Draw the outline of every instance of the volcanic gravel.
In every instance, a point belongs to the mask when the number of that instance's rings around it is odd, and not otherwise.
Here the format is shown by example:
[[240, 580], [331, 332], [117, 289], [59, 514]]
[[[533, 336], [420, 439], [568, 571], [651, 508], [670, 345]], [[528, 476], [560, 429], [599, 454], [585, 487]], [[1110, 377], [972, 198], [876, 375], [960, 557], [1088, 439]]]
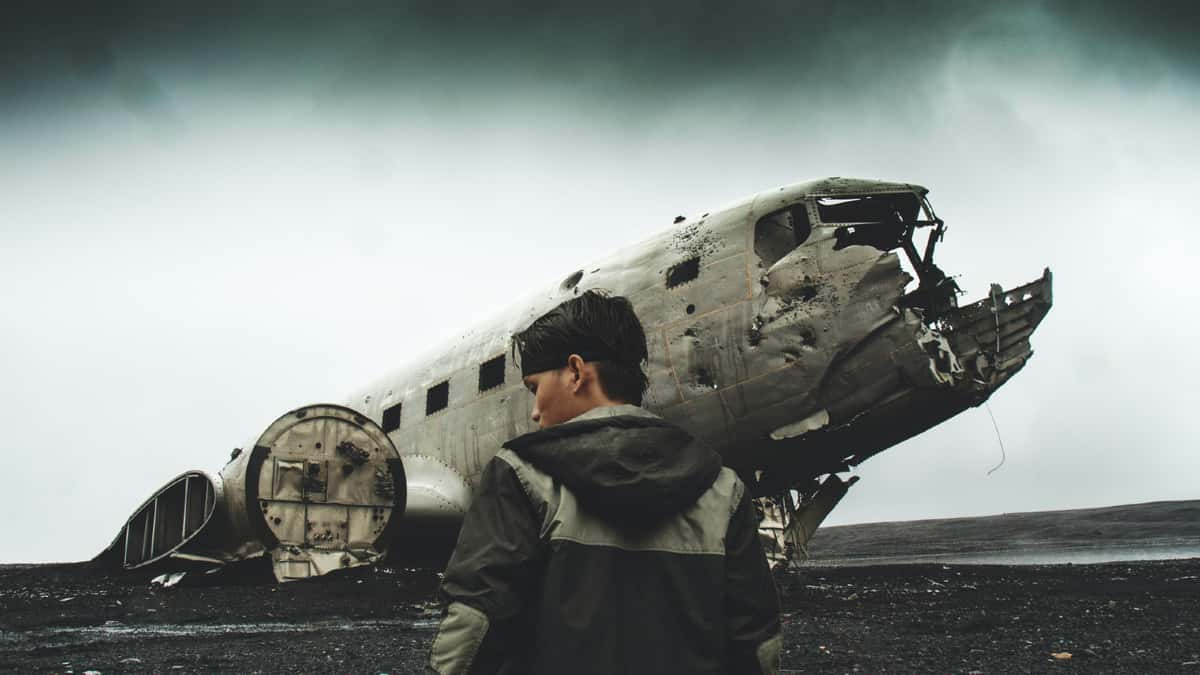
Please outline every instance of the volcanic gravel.
[[[854, 567], [809, 567], [776, 574], [784, 609], [784, 669], [800, 672], [938, 672], [983, 673], [1032, 672], [1200, 673], [1200, 559], [1149, 562], [1040, 566], [901, 565]], [[86, 564], [0, 566], [0, 670], [18, 672], [265, 672], [413, 673], [422, 670], [441, 610], [434, 600], [437, 573], [416, 570], [366, 569], [282, 586], [253, 573], [237, 579], [190, 575], [174, 588], [153, 587], [145, 576], [108, 575]]]

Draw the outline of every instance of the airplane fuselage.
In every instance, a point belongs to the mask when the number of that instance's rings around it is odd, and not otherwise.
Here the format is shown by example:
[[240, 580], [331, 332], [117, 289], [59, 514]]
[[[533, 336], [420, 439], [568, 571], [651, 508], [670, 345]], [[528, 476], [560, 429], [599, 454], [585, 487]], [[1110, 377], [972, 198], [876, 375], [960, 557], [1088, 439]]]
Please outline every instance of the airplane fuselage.
[[983, 401], [1024, 366], [1032, 353], [1029, 338], [1052, 304], [1050, 275], [1010, 291], [993, 285], [987, 298], [959, 307], [959, 287], [932, 262], [944, 229], [918, 184], [831, 178], [766, 191], [695, 218], [682, 219], [646, 240], [583, 267], [563, 270], [563, 278], [454, 341], [355, 392], [343, 406], [320, 404], [290, 410], [225, 465], [217, 479], [190, 471], [160, 489], [137, 510], [102, 556], [131, 569], [181, 562], [220, 564], [269, 554], [279, 579], [303, 578], [400, 554], [435, 562], [447, 554], [481, 471], [506, 440], [534, 429], [530, 397], [512, 354], [510, 337], [559, 303], [587, 289], [600, 289], [629, 298], [646, 331], [649, 387], [643, 405], [715, 448], [761, 500], [777, 558], [791, 560], [850, 485], [838, 473]]
[[[469, 489], [503, 441], [536, 428], [530, 417], [532, 403], [510, 352], [510, 336], [559, 303], [586, 289], [601, 289], [630, 298], [646, 330], [649, 354], [646, 370], [651, 384], [643, 405], [711, 444], [749, 479], [777, 466], [775, 488], [837, 471], [927, 427], [854, 439], [849, 447], [829, 433], [867, 415], [876, 404], [901, 401], [919, 408], [928, 402], [910, 395], [915, 390], [936, 403], [956, 391], [957, 400], [934, 423], [986, 398], [986, 392], [971, 387], [946, 340], [932, 328], [932, 308], [904, 307], [905, 288], [913, 278], [900, 265], [905, 245], [878, 223], [884, 210], [895, 210], [898, 218], [930, 227], [935, 221], [921, 185], [828, 178], [767, 191], [680, 223], [597, 262], [564, 272], [564, 279], [405, 369], [387, 375], [351, 397], [347, 404], [381, 423], [407, 463], [436, 462], [459, 474]], [[803, 445], [798, 440], [819, 430], [832, 442]]]

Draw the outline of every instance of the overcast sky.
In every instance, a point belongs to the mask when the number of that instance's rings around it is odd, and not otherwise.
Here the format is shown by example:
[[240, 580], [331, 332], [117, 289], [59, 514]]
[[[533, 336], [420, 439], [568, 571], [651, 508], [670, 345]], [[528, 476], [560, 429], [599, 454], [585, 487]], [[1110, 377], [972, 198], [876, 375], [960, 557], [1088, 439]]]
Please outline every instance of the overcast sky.
[[445, 0], [395, 8], [386, 2], [350, 10], [314, 9], [327, 3], [262, 3], [240, 14], [105, 3], [102, 15], [40, 13], [6, 21], [0, 52], [0, 379], [2, 562], [82, 559], [99, 552], [148, 493], [185, 469], [215, 470], [288, 408], [317, 401], [334, 401], [527, 293], [687, 215], [783, 184], [834, 175], [920, 182], [950, 228], [937, 260], [977, 300], [993, 280], [1010, 288], [1054, 269], [1055, 307], [1032, 339], [1036, 356], [991, 402], [1009, 457], [990, 477], [1001, 452], [985, 409], [974, 409], [865, 463], [832, 523], [969, 515], [1200, 497], [1195, 354], [1200, 136], [1200, 52], [1193, 34], [1198, 12], [1161, 3], [1026, 2], [808, 3], [593, 3], [587, 11], [531, 2], [520, 8]]

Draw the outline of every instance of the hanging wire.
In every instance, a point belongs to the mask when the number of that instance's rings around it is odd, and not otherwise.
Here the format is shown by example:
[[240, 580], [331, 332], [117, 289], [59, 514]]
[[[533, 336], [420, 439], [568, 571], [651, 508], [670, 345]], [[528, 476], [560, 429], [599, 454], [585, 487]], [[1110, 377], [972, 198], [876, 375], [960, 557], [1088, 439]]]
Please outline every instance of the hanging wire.
[[[992, 310], [996, 327], [996, 349], [995, 353], [996, 365], [999, 365], [1001, 345], [1001, 327], [999, 317], [999, 297], [1004, 291], [996, 284], [991, 284], [989, 292], [992, 303]], [[984, 404], [993, 425], [1001, 451], [1001, 461], [987, 472], [988, 477], [1006, 463], [1006, 452], [998, 425], [989, 404], [986, 400]]]
[[1006, 453], [1002, 438], [996, 420], [988, 402], [985, 401], [984, 405], [990, 417], [997, 436], [1002, 455], [1000, 463], [988, 471], [987, 474], [989, 476], [995, 471], [1005, 464], [1006, 458]]

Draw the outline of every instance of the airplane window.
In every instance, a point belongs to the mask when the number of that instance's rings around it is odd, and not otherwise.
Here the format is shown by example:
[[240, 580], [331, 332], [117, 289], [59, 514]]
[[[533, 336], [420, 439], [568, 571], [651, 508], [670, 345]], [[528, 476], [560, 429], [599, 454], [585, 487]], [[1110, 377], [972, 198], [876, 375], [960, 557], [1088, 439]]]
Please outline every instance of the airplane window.
[[448, 406], [448, 380], [430, 388], [427, 393], [427, 397], [426, 414], [429, 415], [444, 409]]
[[505, 368], [505, 354], [500, 355], [487, 361], [480, 365], [479, 374], [479, 391], [482, 392], [504, 384]]
[[806, 241], [811, 233], [811, 226], [806, 206], [802, 203], [765, 215], [757, 221], [755, 227], [755, 252], [768, 268], [791, 251]]
[[697, 256], [684, 261], [675, 265], [668, 269], [666, 277], [666, 288], [672, 288], [693, 280], [697, 278], [699, 274], [699, 268], [700, 258]]
[[401, 417], [401, 403], [398, 403], [384, 410], [382, 418], [382, 428], [385, 433], [389, 433], [399, 428]]

